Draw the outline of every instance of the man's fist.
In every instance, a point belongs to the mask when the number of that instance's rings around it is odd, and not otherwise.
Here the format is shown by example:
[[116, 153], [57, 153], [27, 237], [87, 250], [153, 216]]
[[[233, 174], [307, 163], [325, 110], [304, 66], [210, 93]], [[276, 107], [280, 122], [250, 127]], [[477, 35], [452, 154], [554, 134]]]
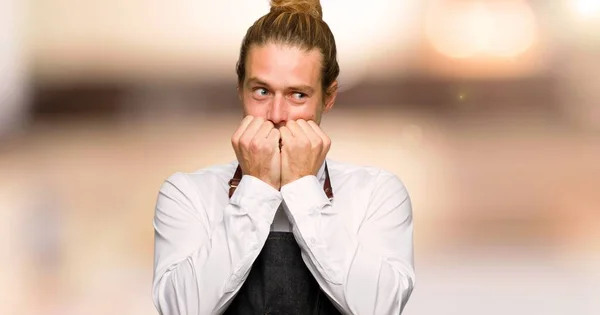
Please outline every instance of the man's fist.
[[233, 135], [231, 141], [238, 161], [242, 170], [243, 174], [256, 177], [278, 190], [281, 188], [281, 156], [279, 147], [280, 139], [280, 134], [279, 130], [275, 129], [273, 123], [262, 118], [247, 116], [242, 120], [240, 125]]
[[286, 126], [280, 128], [282, 142], [281, 153], [281, 186], [282, 186], [308, 175], [316, 175], [323, 163], [331, 145], [331, 139], [326, 135], [314, 121], [306, 121], [301, 119], [296, 121], [287, 121]]

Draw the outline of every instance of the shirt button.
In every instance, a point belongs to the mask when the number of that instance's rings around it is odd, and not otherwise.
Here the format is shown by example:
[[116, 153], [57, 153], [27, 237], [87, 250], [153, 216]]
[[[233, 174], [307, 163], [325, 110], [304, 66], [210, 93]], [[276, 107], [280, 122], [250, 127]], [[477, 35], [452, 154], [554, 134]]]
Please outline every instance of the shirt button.
[[313, 237], [311, 238], [310, 239], [310, 244], [312, 245], [316, 245], [316, 243], [317, 243], [315, 238]]

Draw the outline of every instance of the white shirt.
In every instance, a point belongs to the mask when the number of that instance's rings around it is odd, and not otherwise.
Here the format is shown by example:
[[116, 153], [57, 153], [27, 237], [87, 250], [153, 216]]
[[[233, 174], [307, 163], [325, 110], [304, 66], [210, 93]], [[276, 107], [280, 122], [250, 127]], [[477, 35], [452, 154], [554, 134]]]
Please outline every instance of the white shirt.
[[381, 169], [349, 165], [326, 159], [334, 197], [329, 199], [323, 190], [325, 177], [323, 165], [316, 176], [306, 176], [282, 187], [280, 192], [254, 176], [244, 175], [230, 200], [228, 183], [238, 165], [237, 161], [204, 169], [191, 173], [177, 173], [169, 177], [160, 188], [154, 217], [155, 239], [155, 258], [153, 286], [153, 302], [161, 315], [219, 314], [225, 311], [246, 279], [271, 230], [287, 231], [291, 228], [302, 252], [302, 258], [321, 288], [340, 311], [346, 314], [400, 314], [412, 292], [415, 281], [413, 254], [413, 225], [411, 201], [406, 188], [396, 175]]

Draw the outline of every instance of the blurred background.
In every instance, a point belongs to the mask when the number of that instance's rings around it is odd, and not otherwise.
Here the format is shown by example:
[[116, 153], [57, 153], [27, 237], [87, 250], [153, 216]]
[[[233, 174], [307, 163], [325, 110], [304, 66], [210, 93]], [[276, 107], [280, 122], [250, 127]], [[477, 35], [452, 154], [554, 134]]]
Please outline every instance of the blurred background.
[[[341, 93], [333, 111], [325, 117], [322, 126], [334, 141], [329, 158], [351, 163], [383, 167], [397, 174], [408, 188], [413, 200], [417, 286], [404, 314], [600, 314], [600, 142], [600, 0], [344, 0], [321, 0], [325, 18], [336, 36], [341, 70]], [[157, 192], [164, 179], [178, 171], [190, 171], [236, 159], [228, 141], [241, 118], [234, 67], [242, 37], [253, 21], [269, 10], [266, 0], [143, 0], [0, 0], [0, 238], [7, 249], [0, 251], [2, 314], [156, 314], [151, 299], [153, 251], [153, 215]]]

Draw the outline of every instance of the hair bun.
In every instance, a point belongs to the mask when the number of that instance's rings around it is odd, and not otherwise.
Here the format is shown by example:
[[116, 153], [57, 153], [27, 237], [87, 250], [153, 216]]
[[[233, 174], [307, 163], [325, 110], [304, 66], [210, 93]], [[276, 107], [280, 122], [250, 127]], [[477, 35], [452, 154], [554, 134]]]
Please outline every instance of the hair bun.
[[322, 8], [319, 0], [271, 0], [271, 11], [282, 11], [294, 13], [303, 13], [308, 14], [318, 19], [322, 19]]

